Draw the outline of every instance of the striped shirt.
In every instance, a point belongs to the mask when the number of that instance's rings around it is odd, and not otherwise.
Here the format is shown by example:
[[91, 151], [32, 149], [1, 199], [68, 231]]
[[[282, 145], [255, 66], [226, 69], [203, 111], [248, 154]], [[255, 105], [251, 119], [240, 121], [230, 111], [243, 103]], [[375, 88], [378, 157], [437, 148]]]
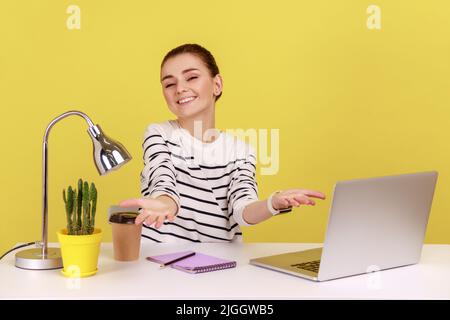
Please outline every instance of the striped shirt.
[[242, 233], [239, 226], [248, 226], [242, 216], [245, 206], [258, 200], [258, 190], [255, 176], [256, 168], [255, 152], [251, 146], [227, 133], [223, 132], [212, 143], [205, 143], [195, 138], [185, 129], [180, 126], [177, 121], [171, 120], [162, 123], [149, 125], [145, 131], [143, 144], [144, 158], [144, 167], [141, 173], [141, 194], [143, 198], [155, 198], [161, 195], [166, 195], [174, 199], [178, 206], [179, 210], [173, 222], [165, 221], [163, 225], [158, 229], [148, 226], [144, 223], [142, 230], [142, 237], [157, 242], [219, 242], [242, 241]]

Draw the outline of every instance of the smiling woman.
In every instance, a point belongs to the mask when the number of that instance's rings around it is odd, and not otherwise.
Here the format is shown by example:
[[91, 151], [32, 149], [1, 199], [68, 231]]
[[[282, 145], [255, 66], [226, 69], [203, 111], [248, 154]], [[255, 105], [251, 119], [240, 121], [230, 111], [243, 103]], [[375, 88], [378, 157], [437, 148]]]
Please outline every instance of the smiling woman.
[[[219, 242], [242, 241], [240, 226], [247, 226], [261, 222], [281, 212], [289, 211], [291, 206], [310, 205], [316, 204], [308, 197], [325, 198], [323, 194], [315, 191], [298, 189], [275, 192], [266, 200], [258, 201], [258, 188], [256, 180], [256, 154], [249, 145], [229, 134], [215, 129], [215, 104], [222, 94], [223, 82], [214, 58], [208, 50], [196, 44], [186, 44], [172, 50], [163, 58], [160, 77], [163, 93], [168, 106], [177, 119], [148, 126], [144, 136], [144, 167], [141, 173], [141, 199], [131, 199], [121, 202], [121, 206], [138, 206], [143, 209], [136, 220], [137, 224], [143, 223], [142, 236], [155, 242], [189, 241], [194, 242]], [[211, 140], [202, 137], [210, 135]]]

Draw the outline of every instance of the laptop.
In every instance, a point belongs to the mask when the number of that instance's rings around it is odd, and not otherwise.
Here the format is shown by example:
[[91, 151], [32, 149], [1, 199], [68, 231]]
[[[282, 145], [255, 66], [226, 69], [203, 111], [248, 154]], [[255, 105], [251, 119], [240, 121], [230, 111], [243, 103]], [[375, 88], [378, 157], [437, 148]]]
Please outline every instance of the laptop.
[[324, 281], [414, 264], [419, 262], [438, 174], [436, 171], [343, 181], [335, 183], [325, 240], [321, 248], [275, 255], [251, 259], [250, 264], [282, 272], [316, 281]]

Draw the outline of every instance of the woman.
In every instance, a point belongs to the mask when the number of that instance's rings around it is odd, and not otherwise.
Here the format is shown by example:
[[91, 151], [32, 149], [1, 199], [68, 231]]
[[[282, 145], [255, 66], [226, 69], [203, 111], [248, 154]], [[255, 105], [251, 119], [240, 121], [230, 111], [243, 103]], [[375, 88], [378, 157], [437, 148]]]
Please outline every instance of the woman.
[[189, 241], [198, 242], [208, 242], [239, 241], [243, 238], [239, 227], [253, 225], [268, 219], [283, 210], [295, 206], [316, 204], [311, 198], [325, 199], [325, 195], [318, 191], [295, 189], [274, 192], [267, 200], [258, 200], [258, 190], [255, 178], [256, 166], [256, 158], [253, 149], [247, 144], [228, 134], [215, 129], [215, 104], [222, 94], [223, 82], [214, 58], [208, 50], [196, 44], [185, 44], [170, 51], [162, 61], [160, 78], [164, 96], [170, 110], [178, 119], [150, 125], [145, 132], [143, 147], [144, 151], [144, 168], [141, 174], [141, 188], [142, 198], [122, 201], [119, 205], [124, 207], [139, 206], [142, 210], [136, 220], [136, 224], [144, 223], [142, 235], [155, 242]]

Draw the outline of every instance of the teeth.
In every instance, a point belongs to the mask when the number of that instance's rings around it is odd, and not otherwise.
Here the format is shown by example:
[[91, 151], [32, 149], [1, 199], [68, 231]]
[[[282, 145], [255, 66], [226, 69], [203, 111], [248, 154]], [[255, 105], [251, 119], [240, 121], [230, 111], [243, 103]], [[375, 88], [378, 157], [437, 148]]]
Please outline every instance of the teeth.
[[195, 99], [195, 97], [189, 97], [182, 99], [177, 102], [180, 104], [181, 104], [189, 102]]

